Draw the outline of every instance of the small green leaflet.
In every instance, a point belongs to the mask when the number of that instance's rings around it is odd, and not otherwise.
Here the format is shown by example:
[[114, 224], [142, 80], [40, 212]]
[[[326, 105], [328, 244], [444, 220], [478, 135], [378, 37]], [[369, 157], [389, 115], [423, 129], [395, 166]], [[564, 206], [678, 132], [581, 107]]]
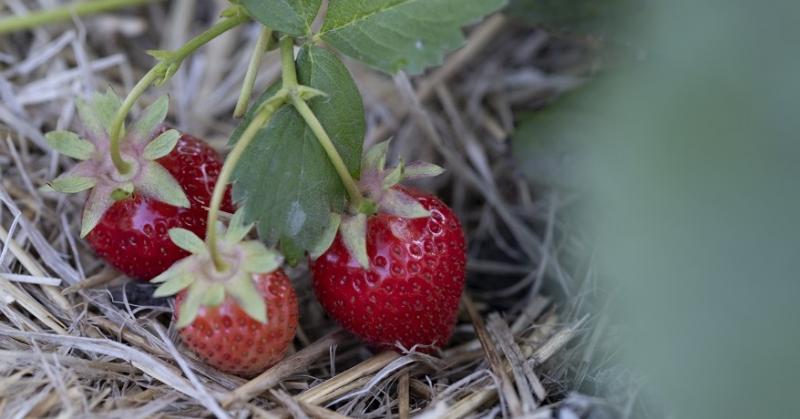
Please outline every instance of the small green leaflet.
[[[342, 211], [347, 196], [339, 178], [319, 142], [293, 107], [285, 105], [259, 133], [244, 153], [234, 173], [234, 199], [244, 204], [246, 222], [256, 222], [260, 238], [270, 244], [280, 241], [288, 260], [296, 260], [306, 250], [313, 248], [330, 223], [330, 213]], [[309, 105], [325, 128], [353, 176], [358, 175], [362, 145], [365, 132], [364, 110], [360, 94], [347, 69], [333, 53], [317, 46], [306, 46], [301, 49], [297, 58], [298, 79], [300, 83], [328, 93], [329, 97], [318, 97], [309, 101]], [[236, 143], [252, 117], [252, 111], [281, 87], [274, 85], [260, 97], [231, 138], [232, 143]]]
[[389, 73], [395, 73], [403, 69], [412, 74], [421, 73], [426, 67], [441, 64], [444, 53], [459, 47], [464, 41], [461, 27], [503, 7], [507, 0], [336, 0], [330, 2], [324, 24], [319, 34], [320, 38], [343, 53]]
[[321, 5], [321, 0], [242, 0], [242, 4], [254, 18], [268, 27], [274, 30], [295, 36], [301, 36], [311, 34], [311, 25], [315, 18]]

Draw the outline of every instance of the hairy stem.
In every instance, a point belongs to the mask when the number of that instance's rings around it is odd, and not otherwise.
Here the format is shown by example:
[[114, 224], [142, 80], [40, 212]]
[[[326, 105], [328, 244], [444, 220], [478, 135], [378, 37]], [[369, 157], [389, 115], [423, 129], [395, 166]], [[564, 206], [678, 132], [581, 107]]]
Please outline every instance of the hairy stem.
[[[113, 163], [117, 170], [121, 174], [126, 174], [131, 170], [131, 165], [123, 160], [120, 151], [120, 141], [123, 124], [125, 118], [135, 102], [153, 82], [158, 77], [159, 69], [159, 64], [149, 70], [137, 83], [126, 97], [116, 115], [111, 127], [110, 138], [110, 152]], [[122, 114], [122, 119], [117, 117]], [[119, 118], [120, 123], [116, 124]]]
[[[116, 168], [121, 174], [125, 174], [130, 170], [130, 166], [121, 158], [119, 144], [124, 122], [133, 105], [150, 86], [160, 77], [167, 77], [171, 66], [178, 67], [185, 58], [210, 41], [231, 29], [250, 19], [245, 13], [240, 13], [224, 19], [171, 53], [168, 57], [158, 63], [150, 70], [143, 77], [129, 93], [115, 115], [111, 125], [110, 134], [110, 149], [112, 160]], [[173, 74], [176, 68], [172, 68]]]
[[282, 64], [282, 72], [283, 88], [289, 90], [291, 102], [315, 135], [332, 163], [347, 191], [354, 206], [358, 208], [364, 201], [363, 196], [359, 190], [355, 181], [348, 171], [344, 162], [329, 136], [316, 116], [301, 96], [298, 87], [297, 76], [294, 59], [292, 39], [284, 36], [280, 41]]
[[0, 34], [22, 30], [60, 21], [66, 21], [75, 16], [81, 16], [94, 14], [132, 6], [136, 6], [162, 0], [97, 0], [93, 1], [80, 1], [65, 5], [61, 7], [37, 11], [26, 15], [7, 17], [0, 20]]
[[291, 100], [293, 105], [315, 135], [328, 156], [349, 195], [351, 202], [356, 208], [360, 208], [364, 201], [364, 197], [359, 190], [355, 181], [349, 172], [341, 156], [319, 120], [305, 101], [297, 95], [292, 95]]
[[268, 47], [272, 36], [272, 30], [264, 26], [261, 31], [252, 54], [238, 100], [234, 112], [233, 116], [237, 118], [242, 117], [246, 112], [261, 62], [262, 58]]
[[227, 269], [227, 265], [219, 253], [216, 223], [218, 218], [222, 201], [234, 170], [243, 153], [261, 128], [266, 125], [273, 115], [286, 101], [287, 93], [282, 88], [276, 95], [266, 101], [259, 110], [227, 157], [215, 185], [208, 215], [206, 241], [212, 261], [219, 272], [223, 272]]
[[288, 89], [292, 89], [297, 88], [298, 84], [294, 58], [293, 42], [292, 38], [288, 36], [284, 36], [280, 40], [282, 71], [282, 76], [283, 88]]

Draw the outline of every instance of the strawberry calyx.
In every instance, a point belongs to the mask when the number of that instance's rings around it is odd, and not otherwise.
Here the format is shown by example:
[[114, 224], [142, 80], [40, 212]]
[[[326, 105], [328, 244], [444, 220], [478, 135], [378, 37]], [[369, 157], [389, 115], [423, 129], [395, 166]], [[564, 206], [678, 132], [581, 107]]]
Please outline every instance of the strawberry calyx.
[[390, 140], [386, 140], [371, 147], [363, 156], [361, 166], [361, 176], [357, 184], [365, 199], [356, 207], [352, 205], [343, 215], [333, 213], [328, 227], [314, 248], [310, 252], [310, 258], [315, 259], [322, 255], [332, 244], [336, 236], [337, 232], [341, 233], [342, 241], [350, 253], [364, 269], [369, 269], [369, 260], [366, 248], [367, 221], [369, 216], [378, 213], [384, 213], [407, 219], [424, 218], [431, 214], [414, 198], [396, 186], [403, 181], [437, 176], [443, 173], [444, 169], [432, 163], [418, 161], [406, 164], [401, 159], [395, 167], [386, 168], [386, 161]]
[[259, 241], [244, 241], [254, 224], [244, 224], [244, 212], [240, 209], [232, 218], [227, 230], [219, 223], [218, 228], [222, 240], [218, 244], [221, 256], [225, 261], [226, 269], [222, 271], [217, 270], [205, 242], [189, 230], [178, 228], [169, 230], [170, 239], [178, 246], [192, 254], [178, 262], [150, 282], [161, 283], [153, 295], [160, 297], [173, 295], [183, 290], [187, 290], [186, 298], [181, 305], [176, 326], [180, 329], [191, 324], [197, 316], [201, 307], [217, 307], [228, 297], [233, 298], [248, 315], [257, 321], [264, 323], [268, 322], [266, 304], [257, 291], [254, 276], [258, 274], [268, 274], [279, 268], [283, 261], [282, 256]]
[[120, 148], [121, 157], [128, 164], [128, 169], [124, 174], [117, 170], [110, 155], [110, 127], [114, 116], [121, 105], [121, 99], [109, 89], [104, 93], [94, 92], [87, 102], [78, 98], [76, 103], [83, 130], [83, 137], [76, 133], [63, 130], [50, 131], [45, 136], [49, 144], [55, 151], [81, 161], [72, 168], [51, 181], [45, 188], [64, 193], [74, 193], [91, 190], [82, 215], [81, 237], [88, 235], [97, 225], [107, 210], [117, 201], [129, 197], [134, 193], [179, 207], [189, 207], [190, 203], [181, 186], [157, 160], [172, 152], [181, 134], [172, 128], [153, 138], [166, 117], [168, 109], [168, 97], [162, 96], [146, 109], [139, 120], [134, 123], [126, 134]]

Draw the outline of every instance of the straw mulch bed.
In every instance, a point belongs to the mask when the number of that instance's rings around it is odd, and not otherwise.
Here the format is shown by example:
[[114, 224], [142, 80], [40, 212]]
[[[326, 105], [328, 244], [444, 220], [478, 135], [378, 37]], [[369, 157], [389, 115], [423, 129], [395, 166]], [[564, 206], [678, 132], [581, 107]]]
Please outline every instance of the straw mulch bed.
[[[611, 329], [603, 319], [590, 315], [594, 298], [600, 293], [588, 243], [563, 215], [581, 199], [573, 192], [532, 185], [513, 164], [510, 139], [516, 110], [536, 108], [585, 81], [589, 68], [596, 64], [583, 40], [552, 36], [543, 30], [520, 27], [499, 14], [470, 29], [468, 46], [449, 57], [443, 66], [417, 78], [389, 77], [353, 64], [368, 111], [368, 143], [394, 136], [393, 155], [439, 162], [448, 173], [421, 186], [442, 196], [462, 218], [469, 240], [469, 284], [456, 333], [449, 346], [433, 356], [412, 352], [373, 353], [325, 317], [309, 289], [309, 276], [305, 265], [289, 270], [301, 299], [301, 325], [292, 350], [284, 361], [250, 381], [206, 367], [182, 347], [170, 325], [171, 301], [151, 299], [152, 286], [128, 281], [99, 261], [76, 235], [83, 197], [40, 192], [38, 188], [74, 162], [50, 152], [42, 133], [75, 125], [74, 97], [109, 85], [123, 95], [152, 62], [143, 50], [176, 47], [211, 22], [223, 3], [178, 1], [0, 37], [0, 417], [346, 417], [597, 417], [627, 416], [636, 397], [624, 372], [615, 371], [602, 339]], [[222, 37], [188, 60], [166, 89], [172, 100], [170, 120], [176, 127], [206, 138], [221, 151], [236, 122], [230, 116], [258, 29], [251, 25]], [[277, 56], [268, 55], [257, 82], [261, 89], [279, 74]], [[597, 397], [597, 383], [611, 383], [621, 389], [605, 397]], [[165, 90], [149, 92], [141, 102], [145, 105]]]

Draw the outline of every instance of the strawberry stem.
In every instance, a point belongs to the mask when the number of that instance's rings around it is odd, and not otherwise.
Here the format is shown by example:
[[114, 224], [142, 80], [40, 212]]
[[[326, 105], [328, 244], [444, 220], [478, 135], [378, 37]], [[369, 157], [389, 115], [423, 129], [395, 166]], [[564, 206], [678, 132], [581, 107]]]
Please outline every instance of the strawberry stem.
[[236, 119], [242, 117], [246, 112], [255, 82], [258, 71], [263, 56], [269, 46], [272, 35], [272, 30], [267, 27], [263, 27], [261, 31], [252, 54], [238, 100], [233, 115]]
[[315, 135], [328, 156], [349, 195], [352, 203], [355, 208], [361, 208], [364, 202], [364, 198], [359, 189], [355, 181], [349, 172], [341, 156], [336, 149], [335, 146], [320, 122], [314, 113], [305, 101], [297, 95], [292, 95], [291, 102], [298, 112]]
[[91, 2], [81, 1], [76, 2], [60, 7], [33, 12], [28, 15], [7, 17], [0, 20], [0, 34], [37, 27], [43, 25], [63, 21], [67, 21], [76, 16], [82, 16], [105, 12], [127, 7], [136, 6], [163, 0], [96, 0]]
[[127, 174], [131, 167], [122, 158], [120, 152], [120, 139], [126, 117], [135, 103], [147, 89], [160, 78], [162, 83], [174, 74], [184, 59], [202, 46], [231, 29], [249, 20], [249, 16], [241, 6], [235, 6], [226, 12], [226, 17], [167, 56], [147, 72], [129, 93], [116, 113], [112, 122], [110, 130], [110, 151], [113, 163], [121, 175]]
[[364, 199], [355, 181], [349, 172], [341, 156], [322, 125], [301, 94], [301, 89], [298, 85], [297, 76], [294, 60], [292, 38], [284, 37], [280, 41], [282, 60], [282, 66], [283, 88], [289, 90], [291, 103], [314, 133], [337, 172], [355, 207], [360, 207]]
[[294, 59], [294, 47], [292, 38], [288, 36], [284, 36], [280, 40], [282, 71], [282, 82], [283, 88], [291, 90], [296, 88], [298, 85], [296, 70]]
[[229, 182], [237, 163], [248, 146], [262, 127], [267, 124], [273, 115], [286, 101], [288, 94], [285, 89], [281, 89], [263, 104], [249, 124], [236, 144], [227, 157], [215, 185], [208, 215], [206, 241], [210, 256], [218, 272], [224, 272], [228, 267], [219, 252], [216, 226], [222, 202]]

